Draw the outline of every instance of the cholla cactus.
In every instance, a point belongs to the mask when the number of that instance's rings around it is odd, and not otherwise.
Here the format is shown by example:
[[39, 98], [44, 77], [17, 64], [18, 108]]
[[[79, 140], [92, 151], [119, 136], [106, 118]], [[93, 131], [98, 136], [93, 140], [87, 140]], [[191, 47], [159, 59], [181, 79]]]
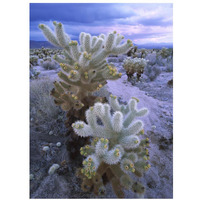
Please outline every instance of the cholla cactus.
[[82, 32], [79, 37], [80, 44], [76, 41], [72, 41], [68, 35], [64, 31], [63, 25], [61, 23], [53, 22], [55, 28], [55, 32], [54, 34], [50, 28], [43, 24], [40, 24], [39, 27], [43, 32], [48, 41], [54, 45], [60, 47], [64, 49], [64, 57], [59, 56], [55, 54], [54, 58], [60, 65], [62, 69], [58, 74], [61, 80], [60, 82], [54, 82], [55, 87], [52, 91], [52, 95], [54, 96], [56, 105], [61, 105], [63, 110], [75, 109], [78, 110], [82, 108], [85, 104], [84, 100], [94, 91], [98, 90], [106, 84], [106, 80], [115, 80], [121, 77], [121, 73], [118, 73], [116, 68], [112, 65], [108, 65], [106, 62], [106, 58], [111, 54], [116, 55], [126, 53], [133, 45], [131, 40], [127, 40], [124, 44], [120, 44], [124, 37], [115, 31], [106, 35], [102, 34], [98, 36], [91, 36], [90, 34]]
[[[137, 105], [138, 99], [132, 98], [128, 103], [128, 105], [120, 105], [116, 97], [116, 96], [111, 95], [109, 99], [110, 104], [97, 103], [86, 112], [87, 125], [84, 121], [78, 121], [72, 125], [75, 133], [82, 137], [86, 137], [90, 136], [94, 138], [91, 145], [86, 145], [80, 149], [81, 154], [87, 158], [83, 162], [83, 167], [81, 170], [83, 180], [83, 184], [89, 185], [87, 186], [92, 188], [92, 185], [96, 185], [94, 181], [96, 177], [101, 177], [105, 173], [107, 174], [107, 178], [111, 181], [114, 191], [118, 197], [123, 197], [123, 193], [122, 188], [131, 189], [137, 193], [144, 193], [144, 188], [140, 183], [136, 184], [129, 176], [131, 173], [141, 177], [144, 172], [150, 168], [150, 164], [148, 163], [149, 157], [149, 153], [147, 148], [149, 145], [149, 139], [140, 137], [144, 134], [144, 123], [140, 120], [136, 120], [137, 117], [141, 117], [147, 114], [148, 110], [145, 108], [138, 110]], [[98, 124], [97, 119], [100, 119], [103, 125]], [[115, 114], [111, 115], [111, 107]], [[102, 188], [102, 183], [98, 186]]]
[[147, 50], [143, 48], [141, 49], [140, 50], [141, 54], [141, 58], [145, 58], [147, 55]]
[[30, 56], [30, 64], [34, 66], [36, 66], [38, 63], [38, 57], [36, 56]]
[[136, 72], [137, 76], [137, 80], [139, 80], [141, 76], [144, 71], [144, 69], [147, 65], [148, 60], [146, 60], [142, 58], [138, 58], [130, 59], [132, 58], [128, 58], [123, 62], [123, 66], [126, 71], [126, 73], [128, 77], [129, 80]]
[[170, 52], [168, 48], [163, 47], [160, 52], [160, 55], [163, 57], [161, 58], [166, 58], [170, 56]]
[[30, 55], [32, 56], [36, 56], [34, 55], [38, 56], [38, 58], [45, 60], [49, 58], [51, 58], [51, 56], [57, 54], [61, 55], [62, 54], [62, 50], [60, 49], [52, 49], [41, 47], [43, 48], [37, 49], [31, 49], [30, 51]]
[[136, 53], [138, 48], [139, 47], [135, 46], [134, 47], [130, 49], [127, 53], [127, 56], [131, 57], [135, 57], [135, 53]]

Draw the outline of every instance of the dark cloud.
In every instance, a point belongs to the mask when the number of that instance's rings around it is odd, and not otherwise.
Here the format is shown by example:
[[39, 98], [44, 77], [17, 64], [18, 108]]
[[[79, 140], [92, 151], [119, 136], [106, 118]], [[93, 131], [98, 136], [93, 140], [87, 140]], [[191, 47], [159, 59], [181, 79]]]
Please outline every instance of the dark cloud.
[[49, 4], [41, 3], [31, 3], [30, 6], [30, 20], [33, 21], [42, 21], [55, 20], [64, 22], [81, 23], [85, 23], [89, 24], [94, 22], [97, 21], [102, 21], [102, 20], [106, 23], [107, 20], [122, 18], [129, 17], [127, 16], [132, 16], [135, 14], [132, 12], [128, 12], [121, 9], [120, 8], [120, 4], [115, 5], [117, 4], [107, 3], [74, 3], [47, 3]]

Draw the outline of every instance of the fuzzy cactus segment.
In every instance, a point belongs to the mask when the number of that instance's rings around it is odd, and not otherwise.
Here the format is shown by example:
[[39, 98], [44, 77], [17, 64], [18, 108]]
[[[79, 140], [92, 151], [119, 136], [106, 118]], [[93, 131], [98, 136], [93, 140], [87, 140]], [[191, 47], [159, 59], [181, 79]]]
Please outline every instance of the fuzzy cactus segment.
[[[65, 110], [73, 109], [80, 110], [83, 106], [88, 107], [82, 102], [86, 102], [84, 100], [94, 92], [102, 87], [106, 84], [106, 80], [115, 80], [121, 77], [121, 73], [118, 73], [116, 68], [113, 66], [108, 66], [106, 59], [111, 53], [116, 55], [121, 54], [128, 52], [132, 45], [133, 45], [131, 40], [127, 40], [127, 41], [121, 44], [123, 38], [121, 35], [117, 35], [115, 31], [106, 35], [102, 34], [99, 36], [92, 36], [88, 33], [81, 32], [79, 36], [79, 42], [71, 40], [68, 34], [65, 33], [64, 26], [60, 23], [55, 21], [53, 22], [55, 31], [54, 32], [47, 26], [43, 24], [40, 24], [39, 27], [42, 31], [48, 41], [54, 45], [63, 49], [63, 55], [54, 55], [55, 61], [59, 63], [62, 69], [62, 71], [57, 75], [61, 78], [61, 82], [56, 84], [63, 88], [63, 91], [59, 90], [58, 92], [56, 85], [52, 95], [55, 99], [55, 102], [59, 105]], [[76, 99], [71, 100], [71, 93], [76, 96]]]
[[[149, 158], [149, 152], [147, 148], [149, 145], [149, 138], [144, 138], [144, 124], [141, 120], [137, 120], [136, 117], [141, 117], [147, 114], [148, 110], [145, 108], [138, 110], [137, 105], [139, 101], [137, 98], [132, 98], [127, 105], [122, 105], [118, 102], [117, 97], [110, 95], [109, 100], [109, 104], [96, 103], [93, 107], [86, 111], [86, 119], [87, 123], [80, 121], [75, 122], [72, 126], [76, 134], [82, 137], [86, 137], [91, 136], [93, 139], [90, 146], [81, 148], [81, 155], [87, 156], [85, 160], [84, 160], [82, 172], [90, 179], [98, 173], [98, 166], [100, 166], [104, 163], [109, 166], [109, 170], [118, 177], [118, 180], [125, 189], [132, 189], [134, 181], [128, 176], [132, 173], [136, 175], [141, 174], [148, 170], [151, 166], [148, 162]], [[111, 115], [111, 107], [114, 112]], [[100, 124], [98, 120], [101, 120]], [[88, 161], [92, 159], [92, 162]]]

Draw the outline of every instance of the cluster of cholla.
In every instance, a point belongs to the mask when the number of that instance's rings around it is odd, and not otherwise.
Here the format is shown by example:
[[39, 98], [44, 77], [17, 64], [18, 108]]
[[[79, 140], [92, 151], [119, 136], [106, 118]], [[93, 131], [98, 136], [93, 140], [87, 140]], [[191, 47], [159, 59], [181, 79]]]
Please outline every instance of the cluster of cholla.
[[137, 80], [139, 80], [144, 71], [144, 68], [147, 66], [148, 60], [141, 58], [136, 58], [130, 59], [132, 58], [128, 58], [124, 60], [123, 65], [123, 66], [126, 71], [126, 75], [127, 73], [128, 78], [131, 78], [135, 73], [137, 76]]
[[30, 52], [30, 56], [37, 56], [39, 58], [44, 60], [51, 57], [53, 55], [58, 54], [62, 54], [62, 50], [58, 49], [51, 49], [42, 47], [41, 49], [31, 49]]
[[64, 49], [63, 56], [55, 55], [54, 58], [60, 65], [62, 69], [58, 74], [61, 80], [60, 82], [54, 82], [55, 87], [52, 91], [52, 95], [54, 96], [56, 105], [61, 105], [63, 110], [68, 110], [72, 108], [77, 110], [81, 109], [84, 105], [84, 99], [91, 95], [95, 91], [99, 89], [106, 84], [106, 80], [115, 80], [121, 77], [122, 74], [117, 72], [116, 68], [112, 65], [108, 65], [106, 61], [106, 57], [110, 54], [116, 55], [126, 53], [133, 45], [131, 40], [127, 40], [127, 41], [121, 44], [121, 42], [124, 38], [121, 34], [117, 34], [116, 31], [112, 32], [107, 35], [101, 34], [98, 36], [91, 36], [90, 34], [82, 32], [79, 37], [80, 44], [76, 41], [72, 41], [68, 35], [64, 31], [62, 23], [53, 22], [55, 29], [55, 33], [53, 33], [51, 29], [45, 25], [41, 24], [39, 26], [48, 40], [50, 42], [54, 45], [60, 47]]
[[[141, 117], [147, 114], [148, 110], [145, 108], [138, 110], [137, 105], [138, 99], [132, 98], [128, 103], [128, 105], [120, 105], [116, 97], [112, 95], [109, 98], [109, 104], [95, 103], [94, 107], [90, 107], [86, 112], [86, 117], [87, 123], [80, 121], [75, 122], [72, 126], [76, 134], [82, 137], [93, 137], [91, 144], [85, 146], [80, 149], [81, 154], [87, 158], [83, 162], [83, 167], [78, 174], [83, 181], [82, 188], [85, 191], [89, 191], [93, 188], [93, 192], [96, 194], [102, 193], [103, 184], [102, 177], [105, 173], [107, 178], [111, 183], [115, 192], [118, 197], [124, 197], [123, 188], [130, 189], [139, 194], [143, 194], [145, 190], [144, 186], [130, 177], [130, 173], [132, 173], [139, 177], [150, 168], [150, 164], [148, 163], [149, 157], [149, 152], [147, 148], [149, 145], [149, 139], [144, 137], [143, 121], [135, 119]], [[112, 115], [111, 108], [114, 113]]]
[[171, 54], [170, 50], [167, 48], [163, 47], [160, 51], [159, 54], [163, 57], [161, 58], [166, 58], [170, 56]]

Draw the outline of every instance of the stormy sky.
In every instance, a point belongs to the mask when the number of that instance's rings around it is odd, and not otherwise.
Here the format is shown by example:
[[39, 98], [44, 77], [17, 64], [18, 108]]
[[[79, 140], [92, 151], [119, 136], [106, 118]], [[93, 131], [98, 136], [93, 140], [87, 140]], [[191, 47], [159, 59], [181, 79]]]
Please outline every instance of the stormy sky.
[[87, 32], [93, 35], [98, 35], [101, 33], [107, 33], [115, 30], [119, 33], [123, 34], [125, 38], [130, 39], [136, 44], [155, 43], [173, 43], [173, 4], [167, 3], [150, 3], [152, 4], [144, 3], [95, 3], [30, 3], [30, 40], [42, 41], [46, 40], [37, 26], [41, 23], [46, 24], [53, 28], [52, 22], [55, 21], [61, 22], [64, 26], [65, 31], [70, 35], [72, 40], [78, 40], [79, 32]]

